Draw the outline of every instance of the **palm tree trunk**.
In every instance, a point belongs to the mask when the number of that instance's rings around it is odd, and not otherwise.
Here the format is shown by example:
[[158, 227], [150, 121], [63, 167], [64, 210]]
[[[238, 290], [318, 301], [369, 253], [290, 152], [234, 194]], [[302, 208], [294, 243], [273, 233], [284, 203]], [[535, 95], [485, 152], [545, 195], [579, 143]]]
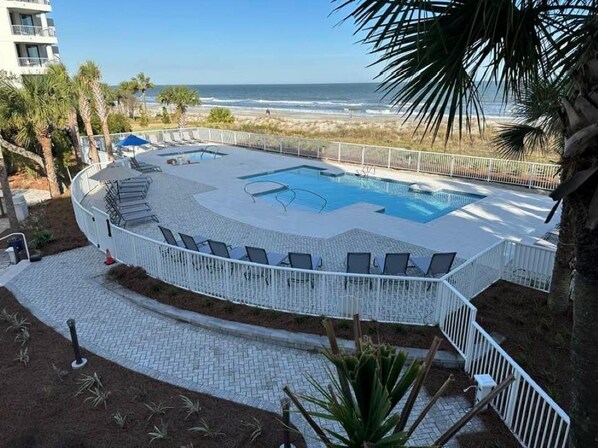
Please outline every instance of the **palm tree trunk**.
[[563, 313], [568, 309], [570, 301], [571, 278], [572, 272], [571, 264], [574, 258], [573, 241], [575, 235], [570, 210], [569, 199], [565, 198], [563, 202], [558, 242], [548, 300], [548, 307], [555, 313]]
[[30, 151], [28, 151], [3, 139], [0, 134], [0, 147], [33, 161], [35, 163], [43, 170], [45, 170], [45, 164], [43, 158], [36, 154]]
[[54, 158], [52, 152], [52, 145], [50, 133], [48, 132], [37, 134], [37, 138], [42, 148], [42, 153], [45, 161], [46, 173], [48, 179], [50, 192], [50, 196], [54, 198], [61, 194], [54, 163]]
[[79, 163], [80, 159], [79, 154], [81, 154], [80, 137], [77, 120], [77, 112], [74, 107], [69, 114], [68, 123], [68, 131], [71, 142], [74, 152], [76, 162]]
[[576, 245], [576, 265], [573, 277], [572, 288], [572, 295], [574, 303], [572, 340], [571, 345], [571, 359], [573, 367], [572, 385], [573, 393], [570, 413], [571, 419], [571, 441], [573, 447], [578, 448], [597, 446], [598, 440], [598, 265], [598, 230], [583, 229], [578, 234]]
[[104, 95], [99, 82], [95, 81], [91, 83], [91, 85], [96, 111], [101, 123], [102, 131], [106, 150], [109, 160], [114, 160], [113, 149], [107, 120], [108, 116]]
[[91, 123], [91, 106], [88, 98], [80, 94], [78, 101], [79, 105], [79, 112], [81, 116], [83, 121], [86, 134], [88, 138], [89, 148], [89, 155], [91, 159], [92, 163], [100, 163], [99, 156], [95, 140], [93, 138], [93, 131]]
[[11, 191], [8, 177], [8, 173], [2, 151], [0, 148], [0, 184], [3, 196], [3, 200], [9, 222], [10, 227], [13, 229], [17, 228], [19, 224], [17, 218]]
[[178, 124], [179, 128], [184, 128], [186, 125], [186, 115], [185, 111], [183, 111], [179, 110], [179, 115]]

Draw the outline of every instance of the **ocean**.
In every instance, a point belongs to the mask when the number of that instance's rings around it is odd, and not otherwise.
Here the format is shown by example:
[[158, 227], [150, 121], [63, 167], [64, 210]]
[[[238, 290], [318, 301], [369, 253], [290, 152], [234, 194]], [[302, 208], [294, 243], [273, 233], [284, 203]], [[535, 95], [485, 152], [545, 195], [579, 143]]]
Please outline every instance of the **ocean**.
[[[268, 109], [273, 115], [277, 112], [357, 116], [389, 116], [401, 113], [399, 109], [393, 107], [383, 97], [383, 93], [376, 91], [377, 83], [354, 83], [352, 84], [299, 84], [241, 85], [191, 85], [187, 86], [198, 91], [202, 102], [202, 108], [225, 107], [233, 110], [240, 109], [265, 113]], [[489, 85], [482, 93], [482, 100], [485, 116], [489, 118], [510, 116], [511, 106], [502, 104], [500, 96], [495, 85]], [[147, 93], [148, 104], [156, 103], [156, 97], [164, 86], [158, 86]]]

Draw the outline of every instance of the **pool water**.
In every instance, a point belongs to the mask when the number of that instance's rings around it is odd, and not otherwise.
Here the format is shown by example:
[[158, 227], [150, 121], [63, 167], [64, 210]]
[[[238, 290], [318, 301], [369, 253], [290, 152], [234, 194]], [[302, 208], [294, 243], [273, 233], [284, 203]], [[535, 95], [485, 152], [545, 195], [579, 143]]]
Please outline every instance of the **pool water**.
[[[443, 190], [432, 193], [413, 192], [409, 190], [411, 184], [387, 179], [364, 177], [346, 173], [339, 176], [326, 175], [322, 169], [306, 166], [300, 166], [289, 169], [243, 177], [247, 182], [260, 181], [270, 181], [287, 185], [287, 190], [272, 183], [273, 189], [256, 196], [260, 199], [280, 205], [280, 201], [290, 209], [298, 209], [317, 212], [329, 212], [358, 203], [367, 203], [376, 205], [381, 207], [380, 213], [422, 223], [429, 222], [483, 198], [485, 196], [454, 191]], [[315, 192], [318, 196], [307, 192]]]
[[178, 160], [179, 157], [183, 157], [184, 163], [198, 163], [205, 160], [216, 159], [222, 157], [227, 154], [218, 153], [207, 150], [198, 150], [194, 151], [190, 151], [172, 152], [165, 154], [158, 154], [162, 157], [173, 158]]

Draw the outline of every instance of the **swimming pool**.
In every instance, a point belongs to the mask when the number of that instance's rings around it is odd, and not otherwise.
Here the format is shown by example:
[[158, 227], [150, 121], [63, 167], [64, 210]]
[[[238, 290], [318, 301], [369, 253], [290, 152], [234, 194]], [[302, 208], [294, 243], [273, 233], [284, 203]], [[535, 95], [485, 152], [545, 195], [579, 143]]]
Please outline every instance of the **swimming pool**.
[[[241, 177], [249, 182], [268, 181], [274, 182], [270, 190], [254, 195], [264, 201], [285, 205], [289, 209], [298, 209], [317, 212], [329, 212], [358, 203], [370, 203], [380, 207], [379, 213], [423, 223], [429, 222], [483, 198], [485, 196], [455, 191], [442, 190], [431, 193], [410, 191], [411, 184], [387, 179], [359, 176], [347, 173], [339, 175], [329, 175], [322, 169], [309, 166], [299, 166], [288, 169]], [[277, 185], [276, 183], [284, 184], [288, 189]]]
[[[198, 163], [203, 160], [207, 160], [220, 158], [226, 155], [226, 154], [216, 152], [209, 150], [199, 149], [192, 151], [170, 152], [165, 154], [161, 153], [160, 156], [175, 159], [181, 163], [185, 164], [190, 163]], [[183, 161], [181, 162], [179, 160]]]

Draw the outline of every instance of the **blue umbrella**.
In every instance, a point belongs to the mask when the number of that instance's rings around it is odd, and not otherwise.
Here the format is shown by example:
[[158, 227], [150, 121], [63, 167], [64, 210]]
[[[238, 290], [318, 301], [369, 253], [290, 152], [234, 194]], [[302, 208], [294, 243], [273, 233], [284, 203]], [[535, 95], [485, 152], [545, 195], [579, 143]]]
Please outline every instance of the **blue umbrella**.
[[115, 146], [121, 147], [128, 146], [141, 146], [147, 144], [151, 143], [150, 142], [132, 134], [131, 134], [126, 137], [120, 141], [115, 144]]

